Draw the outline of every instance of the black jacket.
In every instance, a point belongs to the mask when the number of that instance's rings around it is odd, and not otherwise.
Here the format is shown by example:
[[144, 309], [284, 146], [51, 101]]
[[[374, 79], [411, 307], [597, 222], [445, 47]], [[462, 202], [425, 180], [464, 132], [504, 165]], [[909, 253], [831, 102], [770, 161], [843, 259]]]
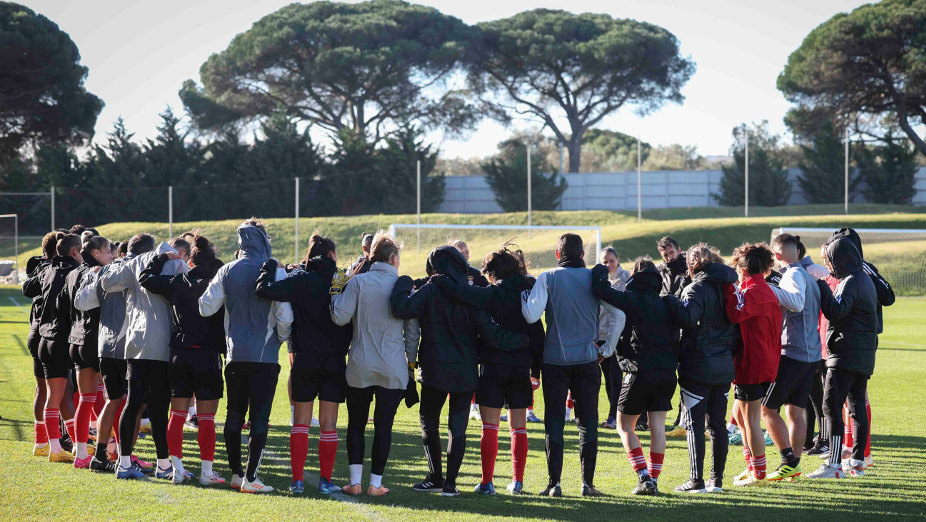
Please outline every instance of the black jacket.
[[296, 268], [285, 278], [275, 282], [276, 261], [270, 258], [262, 267], [256, 283], [256, 295], [268, 300], [291, 302], [294, 318], [290, 342], [293, 344], [292, 352], [313, 352], [346, 356], [352, 339], [352, 325], [338, 326], [331, 320], [329, 291], [333, 276], [337, 269], [336, 264], [329, 258], [316, 257], [309, 260], [304, 269]]
[[[392, 313], [398, 318], [406, 320], [418, 318], [421, 329], [421, 342], [418, 354], [418, 362], [420, 369], [419, 383], [446, 392], [474, 392], [478, 386], [477, 357], [480, 344], [487, 350], [524, 351], [528, 349], [528, 336], [503, 329], [485, 312], [447, 297], [433, 284], [425, 284], [415, 293], [409, 296], [414, 282], [406, 275], [397, 280], [390, 299]], [[428, 262], [434, 273], [448, 275], [456, 285], [468, 284], [466, 262], [462, 255], [452, 246], [437, 247], [430, 255]]]
[[58, 296], [64, 288], [68, 274], [79, 266], [78, 262], [70, 256], [55, 256], [49, 264], [43, 266], [36, 275], [25, 282], [22, 290], [25, 297], [40, 297], [43, 304], [38, 319], [38, 332], [41, 337], [62, 342], [67, 342], [71, 327], [71, 319], [68, 309], [60, 310], [56, 305]]
[[196, 266], [185, 274], [161, 275], [164, 266], [169, 260], [167, 254], [159, 254], [152, 259], [139, 276], [139, 284], [148, 291], [165, 297], [171, 305], [171, 314], [172, 332], [169, 346], [177, 348], [204, 349], [222, 354], [226, 352], [224, 317], [224, 307], [210, 317], [202, 317], [199, 311], [198, 301], [205, 291], [218, 269], [223, 265], [219, 262], [212, 267]]
[[[41, 314], [43, 303], [40, 295], [32, 297], [32, 304], [30, 310], [30, 327], [28, 339], [30, 340], [29, 345], [32, 346], [32, 340], [37, 333], [39, 325], [38, 320]], [[41, 270], [51, 262], [42, 256], [33, 256], [27, 262], [27, 279], [23, 284], [22, 288], [24, 293], [30, 279], [37, 277]]]
[[668, 263], [663, 263], [657, 266], [661, 279], [661, 286], [660, 295], [673, 295], [680, 299], [685, 288], [692, 282], [687, 270], [687, 263], [685, 253], [680, 253], [678, 257], [673, 261]]
[[531, 289], [535, 280], [522, 275], [511, 276], [494, 284], [483, 287], [466, 284], [457, 284], [448, 276], [440, 275], [433, 278], [433, 283], [447, 296], [488, 312], [501, 327], [509, 331], [526, 334], [529, 340], [529, 346], [520, 351], [498, 350], [487, 347], [479, 351], [479, 362], [485, 365], [507, 365], [523, 368], [530, 368], [533, 376], [539, 378], [543, 360], [544, 340], [544, 329], [541, 321], [529, 325], [521, 313], [521, 292]]
[[618, 291], [609, 285], [607, 267], [598, 264], [593, 270], [593, 292], [596, 297], [623, 311], [627, 317], [622, 338], [629, 338], [627, 342], [618, 344], [618, 357], [622, 370], [626, 372], [640, 372], [665, 370], [674, 372], [678, 364], [676, 353], [679, 325], [671, 313], [672, 301], [677, 301], [676, 297], [669, 295], [660, 297], [659, 293], [662, 287], [662, 279], [659, 272], [653, 267], [633, 274], [626, 287], [626, 291]]
[[68, 342], [75, 345], [96, 344], [98, 338], [100, 314], [100, 306], [83, 313], [74, 306], [74, 301], [84, 279], [93, 268], [101, 265], [87, 252], [83, 252], [84, 263], [67, 275], [65, 285], [62, 291], [57, 297], [56, 306], [70, 316], [71, 326]]
[[869, 276], [874, 284], [877, 294], [878, 300], [877, 313], [879, 334], [883, 332], [883, 325], [882, 306], [891, 306], [895, 301], [895, 295], [893, 290], [890, 285], [877, 269], [874, 265], [864, 260], [864, 255], [860, 238], [857, 232], [851, 228], [843, 228], [833, 234], [832, 238], [845, 237], [851, 240], [856, 247], [862, 259], [862, 268]]
[[482, 275], [481, 271], [474, 267], [467, 265], [467, 277], [468, 281], [471, 286], [482, 287], [489, 287], [489, 281]]
[[826, 336], [827, 356], [826, 367], [838, 367], [864, 375], [871, 375], [874, 370], [879, 321], [877, 314], [878, 299], [875, 285], [864, 269], [861, 254], [850, 239], [842, 236], [832, 238], [824, 245], [834, 271], [834, 276], [841, 280], [835, 296], [823, 279], [816, 281], [821, 292], [821, 311], [829, 321]]
[[712, 263], [695, 275], [690, 285], [686, 287], [679, 302], [670, 302], [674, 320], [683, 328], [678, 356], [679, 362], [679, 378], [712, 385], [727, 384], [734, 380], [735, 374], [733, 351], [736, 334], [735, 325], [730, 322], [725, 311], [723, 285], [736, 283], [738, 277], [731, 267], [718, 263]]

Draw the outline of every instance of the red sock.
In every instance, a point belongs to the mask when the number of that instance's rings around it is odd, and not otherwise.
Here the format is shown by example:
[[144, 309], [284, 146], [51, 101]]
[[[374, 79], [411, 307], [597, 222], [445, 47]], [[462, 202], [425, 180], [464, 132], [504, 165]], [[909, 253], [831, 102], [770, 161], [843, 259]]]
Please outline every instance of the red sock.
[[476, 404], [475, 399], [476, 396], [474, 392], [473, 398], [472, 396], [471, 404]]
[[639, 472], [647, 470], [647, 464], [641, 447], [637, 447], [627, 452], [628, 459], [630, 462], [634, 471], [639, 473]]
[[96, 394], [80, 394], [80, 398], [76, 412], [75, 418], [76, 426], [76, 439], [72, 439], [74, 443], [81, 442], [87, 442], [89, 435], [89, 428], [91, 420], [91, 415], [96, 399]]
[[45, 427], [47, 434], [47, 439], [61, 439], [60, 422], [60, 411], [56, 408], [45, 408], [44, 411]]
[[336, 429], [335, 431], [322, 431], [320, 436], [318, 448], [320, 476], [329, 481], [331, 480], [338, 444], [338, 437]]
[[197, 413], [198, 425], [198, 430], [197, 437], [200, 450], [200, 454], [201, 460], [214, 461], [216, 441], [216, 435], [214, 419], [214, 414], [209, 414]]
[[748, 470], [753, 471], [753, 460], [748, 445], [744, 439], [743, 444], [743, 454]]
[[45, 426], [45, 420], [41, 421], [34, 421], [35, 433], [35, 444], [44, 444], [48, 443], [48, 435]]
[[650, 460], [648, 468], [650, 476], [654, 479], [658, 479], [662, 469], [664, 458], [664, 453], [657, 453], [650, 451], [649, 456], [650, 456]]
[[73, 393], [72, 398], [73, 407], [76, 409], [79, 403], [79, 391], [75, 390]]
[[574, 409], [574, 401], [571, 392], [567, 395], [566, 406], [567, 408]]
[[494, 473], [498, 450], [498, 424], [483, 423], [480, 445], [481, 453], [482, 475], [481, 484], [486, 484], [493, 481]]
[[65, 421], [65, 428], [69, 437], [73, 443], [77, 444], [78, 440], [76, 430], [75, 420], [72, 416], [72, 418]]
[[844, 428], [843, 447], [851, 450], [854, 444], [854, 423], [849, 415], [848, 409], [844, 406], [843, 410]]
[[290, 443], [291, 465], [293, 480], [303, 480], [305, 463], [308, 451], [308, 438], [309, 426], [302, 424], [296, 424], [291, 427]]
[[119, 435], [121, 417], [126, 403], [126, 398], [127, 397], [123, 396], [120, 402], [114, 415], [113, 426], [113, 432], [117, 447], [120, 443], [120, 433]]
[[99, 383], [97, 389], [96, 400], [94, 404], [94, 415], [93, 420], [95, 421], [97, 419], [105, 404], [105, 389], [102, 383]]
[[729, 423], [733, 425], [734, 426], [738, 426], [737, 422], [734, 416], [731, 415], [730, 420], [729, 418]]
[[526, 428], [511, 430], [511, 446], [513, 473], [513, 477], [515, 481], [523, 482], [523, 478], [528, 450], [528, 440]]
[[170, 416], [167, 428], [167, 438], [169, 455], [181, 459], [183, 458], [183, 431], [188, 412], [184, 410], [171, 409]]
[[866, 442], [865, 452], [864, 454], [866, 458], [870, 457], [871, 453], [871, 408], [870, 403], [866, 398], [866, 409], [868, 417], [869, 423], [869, 427], [868, 436]]
[[755, 478], [760, 480], [766, 478], [766, 458], [764, 454], [761, 456], [753, 459], [753, 470]]

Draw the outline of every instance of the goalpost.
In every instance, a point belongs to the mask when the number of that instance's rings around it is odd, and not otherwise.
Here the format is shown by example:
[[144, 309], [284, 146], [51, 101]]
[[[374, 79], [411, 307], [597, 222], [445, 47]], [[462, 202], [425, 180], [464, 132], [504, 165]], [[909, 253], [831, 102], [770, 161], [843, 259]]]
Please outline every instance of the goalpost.
[[19, 275], [18, 256], [19, 252], [18, 221], [18, 214], [2, 214], [0, 217], [0, 282], [10, 282], [14, 284], [19, 284]]
[[581, 236], [585, 246], [585, 262], [590, 267], [594, 265], [601, 247], [601, 228], [593, 226], [528, 226], [506, 225], [453, 225], [431, 224], [391, 224], [389, 231], [403, 249], [401, 259], [403, 271], [424, 274], [425, 261], [430, 252], [436, 247], [457, 239], [465, 241], [470, 251], [470, 264], [480, 269], [485, 255], [502, 247], [508, 241], [512, 242], [511, 250], [519, 248], [524, 252], [529, 272], [535, 274], [557, 266], [554, 252], [559, 237], [565, 233], [572, 232]]
[[[926, 295], [926, 229], [892, 229], [862, 228], [855, 229], [861, 239], [863, 253], [865, 260], [875, 265], [879, 271], [892, 286], [897, 295]], [[821, 255], [821, 247], [836, 229], [828, 228], [781, 227], [772, 230], [771, 239], [784, 232], [799, 236], [807, 250], [807, 254], [816, 262], [822, 264]]]

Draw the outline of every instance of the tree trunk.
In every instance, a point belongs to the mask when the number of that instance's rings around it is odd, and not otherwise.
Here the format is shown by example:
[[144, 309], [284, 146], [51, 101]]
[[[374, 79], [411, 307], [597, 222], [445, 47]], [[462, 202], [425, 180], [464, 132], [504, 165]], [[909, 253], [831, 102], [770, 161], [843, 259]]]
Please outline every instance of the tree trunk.
[[568, 172], [578, 173], [580, 171], [581, 159], [581, 135], [579, 135], [577, 140], [575, 133], [566, 144], [566, 148], [568, 152]]

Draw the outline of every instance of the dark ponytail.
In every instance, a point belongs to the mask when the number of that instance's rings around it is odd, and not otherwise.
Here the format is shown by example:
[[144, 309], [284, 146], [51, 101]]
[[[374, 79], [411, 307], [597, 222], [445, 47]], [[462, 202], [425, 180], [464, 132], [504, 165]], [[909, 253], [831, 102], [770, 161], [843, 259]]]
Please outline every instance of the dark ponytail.
[[330, 252], [336, 252], [336, 247], [335, 242], [331, 239], [320, 235], [316, 233], [310, 238], [308, 250], [305, 258], [302, 263], [304, 263], [313, 258], [318, 257], [327, 258]]
[[217, 259], [215, 252], [214, 246], [205, 236], [195, 236], [193, 239], [193, 244], [190, 251], [190, 259], [194, 266], [201, 267], [209, 273], [214, 274], [223, 263]]

